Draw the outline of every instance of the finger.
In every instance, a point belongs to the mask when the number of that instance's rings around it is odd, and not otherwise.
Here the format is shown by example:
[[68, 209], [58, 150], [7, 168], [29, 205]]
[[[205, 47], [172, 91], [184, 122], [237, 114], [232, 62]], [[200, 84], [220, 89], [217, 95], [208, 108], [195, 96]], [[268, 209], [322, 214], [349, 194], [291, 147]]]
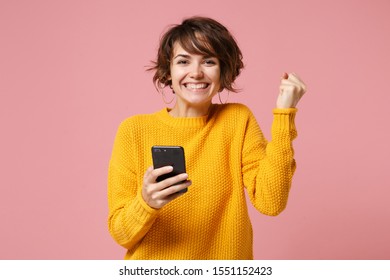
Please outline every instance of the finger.
[[296, 73], [290, 73], [289, 76], [289, 80], [292, 81], [298, 85], [299, 85], [305, 92], [307, 88], [305, 83], [302, 80]]
[[282, 84], [284, 85], [280, 85], [279, 88], [281, 90], [288, 90], [293, 92], [295, 88], [296, 90], [297, 86], [298, 85], [290, 84]]
[[173, 185], [164, 189], [160, 192], [160, 196], [161, 198], [168, 197], [187, 188], [192, 185], [192, 181], [188, 180], [182, 183]]
[[153, 166], [149, 166], [146, 171], [144, 175], [144, 179], [145, 179], [150, 176], [150, 175], [153, 170]]
[[290, 72], [292, 73], [289, 73], [289, 77], [293, 78], [291, 79], [296, 79], [300, 81], [302, 81], [302, 80], [299, 76], [299, 75], [294, 72]]
[[306, 88], [304, 84], [298, 81], [292, 80], [282, 80], [280, 86], [281, 87], [285, 87], [290, 88], [291, 86], [294, 87], [295, 90], [301, 93], [304, 93], [306, 90]]
[[153, 208], [157, 208], [158, 209], [162, 207], [171, 201], [179, 197], [185, 193], [180, 191], [187, 188], [192, 184], [191, 181], [186, 181], [186, 182], [166, 188], [160, 191], [154, 192], [151, 195], [151, 203]]
[[171, 166], [164, 166], [164, 167], [153, 169], [150, 173], [147, 179], [147, 181], [151, 183], [155, 183], [158, 177], [162, 175], [167, 174], [173, 171], [173, 167]]
[[280, 95], [283, 95], [285, 93], [294, 93], [294, 92], [296, 88], [294, 85], [282, 85], [279, 87], [279, 91]]
[[187, 180], [188, 176], [188, 174], [184, 173], [177, 175], [173, 177], [168, 178], [162, 181], [157, 184], [157, 189], [162, 190], [166, 188], [171, 187], [171, 186], [179, 183], [183, 181]]
[[302, 85], [298, 82], [293, 80], [282, 79], [284, 80], [281, 80], [280, 84], [283, 85], [288, 85], [298, 86]]

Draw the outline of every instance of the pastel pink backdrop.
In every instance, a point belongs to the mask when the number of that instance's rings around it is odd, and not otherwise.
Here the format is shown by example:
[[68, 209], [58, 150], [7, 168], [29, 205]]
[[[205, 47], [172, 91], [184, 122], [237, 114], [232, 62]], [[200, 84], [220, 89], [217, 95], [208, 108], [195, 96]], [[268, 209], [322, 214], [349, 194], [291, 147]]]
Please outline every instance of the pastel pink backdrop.
[[294, 144], [298, 165], [287, 210], [277, 217], [266, 217], [249, 208], [254, 230], [255, 259], [390, 259], [390, 237], [389, 114], [390, 16], [390, 2], [386, 0], [338, 1], [209, 1], [93, 1], [10, 1], [0, 0], [0, 83], [1, 161], [0, 206], [1, 213], [0, 259], [122, 259], [125, 251], [111, 239], [107, 229], [106, 181], [108, 162], [117, 127], [122, 120], [134, 114], [153, 112], [165, 105], [151, 82], [151, 73], [145, 72], [145, 67], [154, 59], [159, 37], [169, 24], [180, 22], [183, 18], [194, 15], [210, 16], [224, 23], [236, 37], [243, 51], [246, 68], [236, 83], [243, 91], [231, 97], [229, 101], [245, 103], [252, 109], [268, 139], [280, 77], [283, 72], [296, 71], [308, 84], [308, 92], [299, 105], [299, 113], [296, 119], [299, 135]]

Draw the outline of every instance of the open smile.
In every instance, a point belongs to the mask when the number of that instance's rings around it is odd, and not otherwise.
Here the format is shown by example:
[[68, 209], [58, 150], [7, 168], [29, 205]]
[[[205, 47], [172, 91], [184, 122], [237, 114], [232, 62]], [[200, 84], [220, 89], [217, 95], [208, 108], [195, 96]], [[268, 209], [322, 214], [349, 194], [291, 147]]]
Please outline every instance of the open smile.
[[203, 90], [208, 88], [210, 84], [206, 83], [184, 83], [184, 85], [187, 89], [192, 90]]

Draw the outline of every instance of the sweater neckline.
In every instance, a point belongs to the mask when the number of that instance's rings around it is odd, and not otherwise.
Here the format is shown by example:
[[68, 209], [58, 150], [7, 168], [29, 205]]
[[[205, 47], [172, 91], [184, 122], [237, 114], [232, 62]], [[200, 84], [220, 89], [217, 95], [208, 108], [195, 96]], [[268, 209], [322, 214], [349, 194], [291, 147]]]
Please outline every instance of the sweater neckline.
[[213, 104], [208, 115], [197, 117], [174, 117], [169, 114], [170, 108], [164, 108], [158, 112], [157, 111], [157, 115], [160, 119], [162, 121], [168, 125], [174, 127], [202, 127], [206, 125], [209, 120], [209, 118], [213, 113], [215, 110], [215, 104]]

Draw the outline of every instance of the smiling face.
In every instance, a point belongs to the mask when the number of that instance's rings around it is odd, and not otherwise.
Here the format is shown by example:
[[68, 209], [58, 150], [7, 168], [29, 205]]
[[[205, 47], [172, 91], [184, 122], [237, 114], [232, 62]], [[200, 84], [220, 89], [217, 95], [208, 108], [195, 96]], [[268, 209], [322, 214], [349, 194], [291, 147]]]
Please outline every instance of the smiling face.
[[211, 104], [212, 98], [217, 94], [220, 89], [220, 64], [218, 58], [197, 54], [192, 54], [186, 51], [179, 43], [175, 43], [170, 66], [170, 78], [173, 89], [176, 95], [176, 104], [174, 110], [184, 112], [192, 109], [202, 113], [206, 112]]

